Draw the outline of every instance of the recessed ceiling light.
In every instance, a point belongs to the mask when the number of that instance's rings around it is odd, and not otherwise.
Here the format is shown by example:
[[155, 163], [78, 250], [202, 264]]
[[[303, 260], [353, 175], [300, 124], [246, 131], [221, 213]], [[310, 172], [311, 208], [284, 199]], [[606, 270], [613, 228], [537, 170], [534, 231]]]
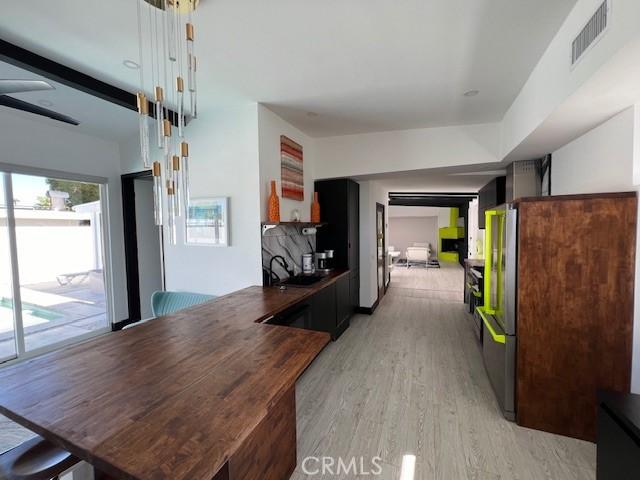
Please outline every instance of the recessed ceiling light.
[[53, 106], [54, 105], [53, 102], [50, 101], [45, 99], [42, 99], [38, 101], [38, 103], [40, 106], [48, 108]]
[[309, 117], [314, 118], [314, 117], [318, 117], [319, 115], [319, 114], [315, 112], [310, 111], [305, 114]]
[[135, 70], [139, 69], [140, 67], [140, 65], [138, 63], [131, 60], [124, 60], [123, 63], [124, 66], [130, 69]]
[[466, 97], [472, 97], [476, 96], [480, 93], [479, 90], [470, 90], [464, 93], [465, 98]]

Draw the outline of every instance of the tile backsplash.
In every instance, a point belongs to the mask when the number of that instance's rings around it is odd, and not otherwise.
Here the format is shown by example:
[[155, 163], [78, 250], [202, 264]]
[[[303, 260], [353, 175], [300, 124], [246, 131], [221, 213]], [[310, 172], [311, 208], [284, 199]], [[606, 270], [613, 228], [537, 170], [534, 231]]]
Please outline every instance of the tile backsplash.
[[[314, 251], [316, 247], [316, 235], [303, 235], [301, 232], [301, 227], [293, 225], [279, 225], [274, 228], [267, 230], [262, 237], [262, 255], [263, 271], [268, 269], [271, 258], [275, 255], [280, 255], [284, 257], [290, 268], [297, 274], [302, 273], [302, 255]], [[289, 276], [282, 266], [276, 260], [273, 263], [273, 272], [277, 274], [281, 279], [285, 279]]]

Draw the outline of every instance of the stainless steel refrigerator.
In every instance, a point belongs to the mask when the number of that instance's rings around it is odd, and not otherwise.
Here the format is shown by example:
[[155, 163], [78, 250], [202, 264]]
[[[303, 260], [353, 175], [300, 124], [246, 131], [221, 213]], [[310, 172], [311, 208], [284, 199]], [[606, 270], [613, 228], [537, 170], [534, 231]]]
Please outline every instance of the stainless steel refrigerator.
[[515, 422], [515, 388], [517, 331], [516, 310], [517, 272], [517, 243], [518, 211], [511, 205], [505, 205], [486, 212], [485, 253], [485, 304], [477, 310], [482, 319], [482, 351], [485, 368], [505, 418]]

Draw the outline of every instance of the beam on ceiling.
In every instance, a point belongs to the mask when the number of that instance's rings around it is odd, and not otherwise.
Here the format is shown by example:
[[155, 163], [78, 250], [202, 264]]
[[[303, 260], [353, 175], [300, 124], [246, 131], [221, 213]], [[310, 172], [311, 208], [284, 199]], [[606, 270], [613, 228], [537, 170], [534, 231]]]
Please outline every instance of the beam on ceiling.
[[435, 207], [457, 208], [464, 207], [468, 207], [469, 202], [477, 198], [477, 194], [461, 193], [437, 193], [433, 194], [419, 193], [393, 192], [389, 194], [389, 205], [394, 206], [412, 206]]
[[[4, 40], [0, 39], [0, 61], [13, 65], [44, 77], [56, 82], [102, 99], [109, 102], [137, 112], [137, 95], [102, 81], [13, 44]], [[177, 127], [177, 113], [167, 109], [166, 119], [175, 119], [171, 122]], [[155, 118], [155, 105], [149, 100], [149, 115]]]

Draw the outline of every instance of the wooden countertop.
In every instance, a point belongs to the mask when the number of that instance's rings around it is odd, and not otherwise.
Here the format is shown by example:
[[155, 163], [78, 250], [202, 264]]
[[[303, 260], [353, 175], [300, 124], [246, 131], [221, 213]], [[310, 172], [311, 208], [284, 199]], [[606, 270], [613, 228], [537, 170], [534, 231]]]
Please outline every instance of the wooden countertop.
[[305, 299], [334, 282], [349, 271], [337, 271], [311, 287], [250, 287], [169, 316], [162, 317], [127, 330], [111, 333], [78, 345], [41, 356], [0, 370], [0, 413], [57, 444], [115, 478], [128, 479], [155, 479], [160, 478], [210, 480], [266, 416], [270, 407], [287, 391], [329, 341], [329, 334], [258, 323]]

